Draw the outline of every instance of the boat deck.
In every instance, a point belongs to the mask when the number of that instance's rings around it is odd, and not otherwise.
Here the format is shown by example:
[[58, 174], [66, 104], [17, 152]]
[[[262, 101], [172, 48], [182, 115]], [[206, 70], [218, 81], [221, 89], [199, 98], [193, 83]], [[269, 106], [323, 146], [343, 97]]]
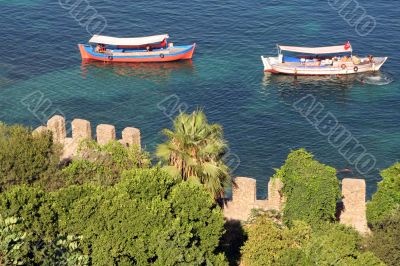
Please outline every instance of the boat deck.
[[187, 47], [170, 47], [172, 48], [164, 49], [159, 49], [151, 51], [137, 51], [129, 50], [125, 51], [117, 52], [110, 50], [108, 50], [104, 53], [107, 54], [115, 56], [148, 56], [164, 54], [165, 55], [178, 53], [183, 51], [187, 49]]

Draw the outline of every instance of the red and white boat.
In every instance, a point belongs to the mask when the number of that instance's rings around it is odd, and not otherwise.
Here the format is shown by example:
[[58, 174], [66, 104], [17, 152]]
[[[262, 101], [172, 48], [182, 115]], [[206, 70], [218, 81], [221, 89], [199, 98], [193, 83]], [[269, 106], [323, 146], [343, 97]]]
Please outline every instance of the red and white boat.
[[78, 44], [82, 59], [87, 60], [92, 60], [108, 62], [132, 62], [136, 63], [151, 62], [166, 62], [189, 59], [192, 59], [196, 46], [196, 44], [181, 46], [176, 46], [172, 43], [168, 43], [169, 34], [165, 34], [163, 35], [159, 35], [137, 38], [119, 38], [99, 35], [95, 35], [89, 40], [89, 44]]
[[[278, 45], [278, 56], [274, 57], [270, 57], [262, 56], [261, 58], [264, 65], [264, 71], [273, 73], [295, 75], [342, 75], [378, 71], [386, 61], [388, 57], [374, 57], [370, 55], [366, 57], [360, 57], [353, 55], [353, 50], [349, 41], [344, 45], [321, 47], [314, 47], [316, 48]], [[283, 55], [283, 51], [302, 54], [300, 56], [292, 57]]]

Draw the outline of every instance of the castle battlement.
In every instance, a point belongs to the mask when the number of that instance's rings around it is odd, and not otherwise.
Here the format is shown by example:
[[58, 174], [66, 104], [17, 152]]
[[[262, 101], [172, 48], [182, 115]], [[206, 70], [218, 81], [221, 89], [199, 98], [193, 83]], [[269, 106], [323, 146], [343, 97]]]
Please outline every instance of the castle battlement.
[[[247, 221], [253, 208], [266, 211], [271, 210], [282, 211], [284, 206], [285, 200], [282, 192], [283, 184], [281, 180], [276, 178], [269, 181], [268, 186], [268, 198], [265, 200], [257, 200], [256, 195], [256, 180], [251, 178], [243, 177], [237, 177], [235, 180], [235, 186], [232, 191], [232, 200], [226, 202], [224, 206], [224, 215], [226, 219], [230, 220]], [[364, 179], [351, 179], [347, 178], [342, 180], [342, 198], [343, 205], [339, 215], [339, 219], [340, 223], [353, 227], [359, 232], [364, 234], [369, 232], [366, 215], [366, 184]]]
[[[82, 119], [74, 119], [71, 123], [71, 128], [72, 136], [68, 138], [65, 118], [58, 115], [56, 115], [49, 119], [46, 126], [41, 126], [34, 130], [34, 133], [41, 132], [47, 130], [51, 131], [53, 135], [53, 139], [55, 143], [60, 143], [63, 147], [63, 152], [61, 158], [63, 160], [67, 160], [71, 159], [76, 155], [80, 142], [85, 139], [89, 140], [93, 139], [91, 124], [89, 121]], [[101, 124], [96, 126], [96, 140], [98, 144], [103, 145], [113, 140], [117, 140], [115, 126], [107, 124]], [[131, 127], [127, 127], [121, 132], [122, 138], [118, 141], [126, 146], [136, 145], [141, 147], [141, 134], [139, 129]]]
[[[257, 183], [255, 179], [244, 177], [236, 177], [234, 186], [232, 192], [232, 200], [227, 201], [224, 206], [223, 211], [224, 215], [227, 220], [247, 221], [252, 209], [271, 210], [282, 211], [284, 206], [285, 200], [282, 192], [283, 184], [280, 179], [271, 179], [268, 184], [268, 199], [264, 200], [257, 200], [256, 193], [256, 189]], [[343, 208], [340, 213], [339, 219], [341, 223], [353, 227], [361, 233], [368, 233], [369, 231], [367, 224], [366, 213], [366, 184], [364, 179], [342, 179]], [[47, 122], [47, 126], [41, 126], [34, 130], [34, 133], [41, 132], [45, 130], [51, 131], [55, 142], [63, 145], [63, 149], [62, 160], [70, 160], [76, 155], [80, 142], [85, 139], [93, 139], [90, 121], [79, 119], [74, 119], [71, 124], [72, 137], [68, 137], [67, 134], [65, 118], [56, 114]], [[96, 126], [96, 141], [101, 145], [107, 144], [109, 141], [116, 140], [116, 131], [115, 126], [106, 124], [101, 124]], [[122, 138], [118, 141], [127, 147], [133, 145], [141, 146], [141, 137], [139, 128], [127, 127], [121, 132]]]

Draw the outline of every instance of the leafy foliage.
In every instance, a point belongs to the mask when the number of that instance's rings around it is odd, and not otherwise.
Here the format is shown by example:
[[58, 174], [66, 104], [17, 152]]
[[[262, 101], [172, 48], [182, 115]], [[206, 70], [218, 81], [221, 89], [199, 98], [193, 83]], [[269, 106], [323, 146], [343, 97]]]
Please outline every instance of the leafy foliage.
[[119, 179], [123, 171], [139, 168], [148, 168], [150, 165], [150, 161], [149, 154], [143, 151], [138, 147], [133, 145], [127, 148], [117, 141], [112, 141], [102, 147], [94, 141], [85, 141], [81, 143], [79, 151], [79, 159], [74, 160], [70, 165], [63, 169], [63, 177], [68, 185], [77, 184], [89, 183], [106, 186], [115, 184]]
[[87, 249], [91, 256], [93, 264], [111, 265], [116, 264], [130, 264], [147, 265], [152, 264], [171, 265], [189, 264], [193, 265], [226, 263], [224, 256], [215, 252], [222, 234], [224, 221], [220, 210], [201, 187], [187, 183], [178, 183], [167, 174], [157, 169], [142, 170], [138, 169], [124, 173], [123, 180], [117, 185], [102, 192], [98, 192], [73, 202], [68, 220], [69, 224], [67, 230], [82, 233]]
[[189, 183], [177, 181], [158, 168], [151, 169], [135, 169], [124, 172], [122, 180], [114, 186], [102, 187], [92, 185], [70, 186], [54, 192], [48, 192], [32, 187], [15, 187], [4, 193], [0, 199], [0, 213], [6, 217], [19, 217], [20, 221], [15, 227], [15, 233], [22, 232], [24, 236], [22, 244], [14, 257], [27, 259], [24, 264], [36, 265], [40, 264], [51, 265], [59, 261], [66, 261], [72, 265], [84, 265], [88, 263], [96, 265], [130, 265], [134, 264], [145, 265], [155, 264], [164, 265], [180, 265], [184, 264], [199, 265], [227, 265], [224, 255], [216, 251], [223, 231], [224, 220], [220, 209], [201, 186]]
[[378, 259], [375, 255], [370, 252], [364, 252], [361, 247], [362, 239], [358, 233], [354, 229], [338, 224], [324, 224], [317, 230], [315, 230], [311, 239], [304, 248], [308, 265], [341, 265], [345, 266], [350, 265], [384, 265], [384, 263]]
[[164, 168], [172, 175], [178, 177], [183, 180], [189, 180], [198, 183], [203, 184], [210, 193], [216, 198], [220, 197], [224, 194], [225, 188], [231, 184], [231, 178], [228, 167], [223, 160], [223, 156], [227, 148], [226, 142], [223, 138], [223, 131], [221, 126], [217, 124], [209, 124], [205, 115], [202, 111], [196, 111], [191, 114], [182, 113], [178, 115], [174, 121], [174, 130], [164, 129], [163, 133], [168, 138], [167, 142], [158, 146], [157, 151], [157, 155], [167, 167]]
[[373, 228], [373, 233], [367, 241], [368, 245], [368, 249], [372, 251], [377, 256], [388, 265], [399, 265], [400, 259], [400, 212], [398, 212], [391, 216], [386, 218], [378, 224]]
[[32, 135], [31, 130], [21, 126], [7, 126], [0, 123], [0, 191], [1, 191], [13, 185], [22, 184], [30, 184], [57, 168], [59, 157], [59, 148], [53, 145], [52, 136], [49, 132], [45, 132]]
[[294, 221], [291, 228], [278, 224], [270, 219], [267, 215], [262, 215], [257, 218], [254, 224], [248, 227], [248, 240], [242, 248], [242, 256], [243, 264], [248, 266], [259, 265], [311, 265], [385, 265], [373, 253], [361, 251], [361, 237], [353, 229], [337, 224], [326, 223], [320, 225], [318, 229], [313, 229], [304, 222]]
[[308, 222], [313, 227], [325, 221], [333, 221], [335, 217], [337, 201], [339, 200], [340, 196], [339, 182], [336, 176], [336, 172], [334, 168], [324, 165], [313, 159], [313, 155], [302, 149], [290, 153], [285, 163], [281, 168], [277, 170], [273, 178], [279, 178], [284, 182], [283, 192], [286, 199], [283, 215], [284, 220], [287, 224], [291, 224], [295, 220], [300, 220]]
[[[281, 226], [275, 223], [266, 216], [262, 215], [257, 218], [254, 224], [248, 226], [248, 240], [242, 248], [242, 261], [244, 265], [252, 266], [253, 265], [287, 265], [292, 259], [296, 261], [299, 259], [297, 255], [301, 253], [301, 248], [311, 236], [311, 227], [303, 222], [294, 222], [292, 228]], [[300, 264], [291, 264], [294, 265], [302, 265]]]
[[73, 235], [63, 235], [58, 233], [58, 225], [57, 220], [58, 214], [52, 207], [53, 200], [51, 194], [46, 193], [39, 189], [25, 186], [26, 187], [15, 187], [4, 193], [0, 199], [1, 207], [1, 214], [8, 218], [0, 220], [0, 228], [1, 232], [0, 241], [0, 254], [5, 264], [24, 265], [60, 265], [61, 263], [67, 265], [87, 265], [89, 261], [87, 256], [84, 256], [80, 247], [81, 238]]
[[384, 179], [378, 185], [378, 190], [373, 196], [371, 201], [367, 205], [367, 214], [368, 222], [373, 226], [378, 225], [383, 221], [391, 216], [395, 213], [400, 211], [400, 163], [396, 163], [396, 164], [387, 169], [382, 171], [381, 175]]
[[0, 265], [22, 265], [25, 261], [25, 257], [21, 256], [20, 249], [26, 236], [26, 234], [19, 232], [15, 228], [19, 221], [19, 219], [12, 217], [4, 219], [0, 215]]

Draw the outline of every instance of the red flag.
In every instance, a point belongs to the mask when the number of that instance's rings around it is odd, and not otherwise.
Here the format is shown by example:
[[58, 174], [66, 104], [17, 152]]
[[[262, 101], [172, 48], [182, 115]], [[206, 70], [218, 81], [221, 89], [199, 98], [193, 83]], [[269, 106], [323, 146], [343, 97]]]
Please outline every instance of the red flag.
[[351, 47], [351, 45], [349, 41], [347, 41], [347, 42], [344, 46], [344, 48], [345, 50], [349, 50]]

